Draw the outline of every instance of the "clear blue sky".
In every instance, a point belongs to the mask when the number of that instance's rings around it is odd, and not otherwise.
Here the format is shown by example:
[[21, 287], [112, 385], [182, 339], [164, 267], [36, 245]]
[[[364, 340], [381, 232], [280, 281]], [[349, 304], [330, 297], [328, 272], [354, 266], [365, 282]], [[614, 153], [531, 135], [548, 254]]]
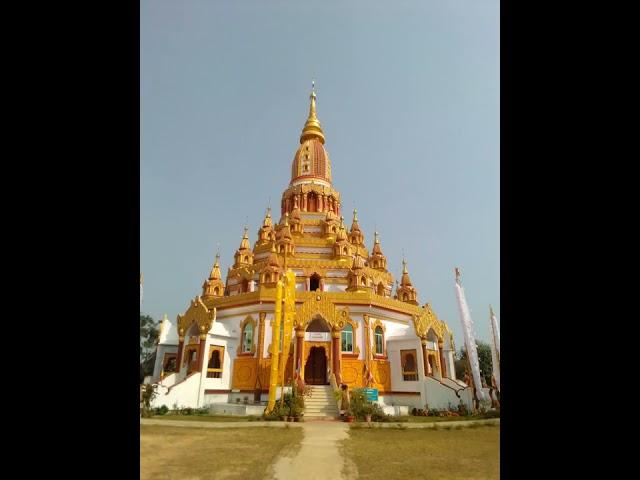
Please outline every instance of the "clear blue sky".
[[345, 221], [350, 225], [354, 205], [370, 249], [376, 227], [391, 270], [399, 280], [403, 249], [420, 304], [429, 301], [438, 315], [452, 326], [457, 346], [463, 345], [455, 295], [453, 268], [459, 265], [478, 338], [489, 340], [488, 310], [491, 303], [500, 319], [499, 192], [499, 2], [482, 0], [402, 1], [204, 1], [142, 0], [141, 5], [141, 74], [140, 163], [141, 179], [140, 268], [145, 277], [143, 311], [158, 319], [166, 312], [171, 320], [184, 312], [208, 275], [219, 242], [223, 275], [229, 266], [248, 220], [252, 244], [270, 198], [278, 217], [280, 197], [289, 182], [291, 164], [308, 111], [308, 98], [312, 77], [316, 80], [317, 106], [332, 164], [334, 186], [341, 192]]

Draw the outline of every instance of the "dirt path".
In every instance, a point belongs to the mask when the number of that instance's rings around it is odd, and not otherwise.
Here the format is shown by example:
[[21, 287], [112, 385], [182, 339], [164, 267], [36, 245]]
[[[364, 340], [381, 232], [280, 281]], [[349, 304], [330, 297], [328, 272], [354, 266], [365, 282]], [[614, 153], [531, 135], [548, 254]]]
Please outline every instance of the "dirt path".
[[[315, 480], [356, 478], [355, 465], [345, 465], [346, 461], [339, 446], [339, 442], [348, 437], [348, 425], [343, 422], [318, 421], [303, 423], [304, 438], [301, 443], [301, 447], [293, 457], [282, 456], [277, 458], [273, 465], [272, 474], [279, 480], [297, 479], [310, 480]], [[350, 472], [348, 476], [343, 476], [343, 467]]]

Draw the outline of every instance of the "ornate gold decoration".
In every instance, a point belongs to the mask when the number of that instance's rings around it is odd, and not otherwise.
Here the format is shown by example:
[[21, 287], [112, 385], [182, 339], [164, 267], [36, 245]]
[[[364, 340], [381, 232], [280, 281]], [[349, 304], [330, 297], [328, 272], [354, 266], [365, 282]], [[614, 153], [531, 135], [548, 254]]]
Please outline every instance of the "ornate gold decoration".
[[190, 306], [187, 310], [184, 315], [177, 315], [178, 335], [183, 338], [189, 327], [195, 323], [198, 327], [200, 334], [205, 336], [210, 330], [216, 317], [216, 308], [209, 309], [203, 302], [201, 297], [199, 296], [192, 300]]
[[[334, 304], [329, 298], [328, 292], [312, 292], [314, 297], [305, 301], [297, 310], [294, 322], [294, 327], [306, 329], [310, 321], [317, 316], [321, 316], [329, 325], [332, 330], [341, 330], [343, 327], [348, 316], [348, 307], [344, 309], [337, 309]], [[344, 315], [341, 314], [342, 310], [346, 312]]]
[[417, 336], [426, 340], [428, 335], [429, 330], [433, 330], [439, 342], [443, 341], [445, 333], [450, 333], [448, 326], [443, 321], [439, 320], [433, 311], [429, 303], [425, 304], [420, 313], [413, 316], [414, 328]]

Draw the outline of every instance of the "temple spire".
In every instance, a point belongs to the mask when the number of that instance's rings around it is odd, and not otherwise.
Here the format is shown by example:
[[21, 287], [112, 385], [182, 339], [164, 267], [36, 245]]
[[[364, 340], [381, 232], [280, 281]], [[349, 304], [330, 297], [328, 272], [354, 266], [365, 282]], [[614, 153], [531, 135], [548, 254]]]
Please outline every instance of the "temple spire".
[[325, 142], [325, 137], [320, 122], [317, 117], [316, 108], [316, 102], [315, 83], [313, 80], [312, 85], [312, 91], [310, 95], [310, 103], [309, 114], [300, 137], [300, 143], [313, 138], [318, 139], [323, 145]]

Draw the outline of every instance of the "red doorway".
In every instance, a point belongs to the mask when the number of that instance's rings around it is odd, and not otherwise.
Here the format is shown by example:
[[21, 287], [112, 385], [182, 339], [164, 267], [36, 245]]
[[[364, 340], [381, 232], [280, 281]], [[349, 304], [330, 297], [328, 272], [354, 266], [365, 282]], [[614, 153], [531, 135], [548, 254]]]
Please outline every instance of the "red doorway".
[[328, 383], [326, 379], [327, 367], [327, 360], [325, 350], [323, 347], [317, 347], [311, 347], [307, 361], [305, 365], [305, 383], [313, 385], [324, 385]]

